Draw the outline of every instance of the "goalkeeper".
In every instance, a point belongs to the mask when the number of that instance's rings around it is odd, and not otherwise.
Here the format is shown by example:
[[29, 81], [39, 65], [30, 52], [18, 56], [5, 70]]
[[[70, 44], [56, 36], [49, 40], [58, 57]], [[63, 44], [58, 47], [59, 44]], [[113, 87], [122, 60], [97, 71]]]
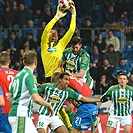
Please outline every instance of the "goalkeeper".
[[60, 18], [64, 17], [67, 13], [68, 12], [64, 12], [59, 9], [59, 5], [57, 8], [57, 11], [55, 16], [54, 17], [46, 26], [41, 37], [41, 55], [44, 68], [46, 78], [46, 82], [50, 82], [52, 74], [53, 74], [58, 66], [60, 59], [61, 61], [62, 54], [65, 49], [67, 45], [71, 39], [75, 31], [76, 25], [76, 10], [74, 4], [70, 7], [69, 11], [71, 14], [71, 19], [70, 26], [68, 30], [63, 37], [59, 40], [58, 39], [58, 35], [57, 30], [53, 29], [52, 29], [55, 24]]

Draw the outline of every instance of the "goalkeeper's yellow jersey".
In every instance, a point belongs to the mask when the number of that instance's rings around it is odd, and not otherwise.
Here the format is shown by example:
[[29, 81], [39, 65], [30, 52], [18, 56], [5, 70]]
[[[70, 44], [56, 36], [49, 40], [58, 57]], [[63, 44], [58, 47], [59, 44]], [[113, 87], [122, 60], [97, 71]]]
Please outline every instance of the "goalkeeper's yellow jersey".
[[56, 46], [52, 47], [56, 49], [56, 51], [54, 52], [49, 52], [47, 51], [48, 49], [49, 36], [50, 32], [54, 25], [57, 21], [56, 17], [55, 19], [54, 17], [46, 26], [43, 32], [41, 39], [41, 55], [44, 68], [45, 74], [46, 77], [50, 77], [54, 73], [58, 66], [59, 61], [61, 60], [62, 54], [65, 48], [70, 41], [75, 31], [76, 25], [76, 17], [73, 17], [71, 18], [70, 27], [66, 33], [59, 41]]

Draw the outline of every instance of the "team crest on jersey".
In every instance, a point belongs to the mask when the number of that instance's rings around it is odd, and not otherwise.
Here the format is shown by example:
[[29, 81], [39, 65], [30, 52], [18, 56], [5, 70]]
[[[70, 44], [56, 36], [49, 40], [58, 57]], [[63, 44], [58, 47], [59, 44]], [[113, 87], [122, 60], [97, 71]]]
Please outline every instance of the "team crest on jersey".
[[73, 69], [75, 67], [75, 63], [72, 61], [67, 61], [67, 64], [66, 62], [68, 69]]
[[55, 103], [56, 103], [60, 102], [60, 98], [59, 97], [55, 95], [51, 95], [49, 98], [50, 102]]
[[128, 99], [124, 97], [120, 97], [119, 99], [118, 97], [118, 102], [122, 104], [124, 104], [127, 100]]

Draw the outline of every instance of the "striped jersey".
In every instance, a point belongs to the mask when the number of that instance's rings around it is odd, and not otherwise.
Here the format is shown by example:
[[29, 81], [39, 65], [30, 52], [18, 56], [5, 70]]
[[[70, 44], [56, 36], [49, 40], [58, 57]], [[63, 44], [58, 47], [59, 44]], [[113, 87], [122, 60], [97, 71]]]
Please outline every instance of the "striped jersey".
[[133, 87], [128, 85], [127, 85], [125, 89], [122, 89], [118, 86], [120, 85], [113, 85], [115, 86], [111, 86], [108, 91], [103, 94], [103, 96], [106, 95], [106, 96], [111, 98], [112, 102], [111, 101], [111, 106], [109, 111], [109, 115], [122, 116], [126, 116], [131, 114], [131, 106], [133, 95]]
[[67, 49], [63, 52], [62, 61], [65, 61], [64, 69], [67, 70], [69, 70], [72, 74], [80, 72], [80, 70], [85, 70], [86, 72], [84, 76], [81, 80], [85, 83], [89, 81], [86, 81], [90, 78], [90, 74], [89, 69], [90, 58], [89, 54], [85, 50], [81, 48], [78, 54], [77, 55], [73, 54], [72, 50], [73, 49], [69, 48]]
[[[58, 85], [56, 84], [47, 83], [43, 85], [38, 89], [40, 90], [38, 90], [40, 94], [44, 94], [44, 100], [50, 103], [52, 106], [54, 110], [55, 115], [54, 113], [54, 115], [57, 116], [59, 112], [59, 111], [62, 106], [64, 102], [67, 98], [71, 99], [80, 100], [81, 96], [81, 95], [75, 92], [71, 89], [70, 88], [66, 88], [62, 90], [59, 90], [56, 86]], [[39, 110], [39, 114], [44, 115], [42, 114], [49, 115], [49, 112], [48, 112], [46, 107], [44, 106], [40, 106]]]
[[33, 100], [32, 100], [30, 95], [36, 93], [38, 93], [36, 85], [34, 82], [34, 79], [32, 70], [29, 70], [31, 69], [25, 67], [25, 68], [20, 71], [16, 76], [13, 81], [11, 85], [10, 92], [13, 96], [12, 106], [10, 111], [9, 116], [18, 116], [31, 117], [32, 112], [31, 109], [33, 106]]

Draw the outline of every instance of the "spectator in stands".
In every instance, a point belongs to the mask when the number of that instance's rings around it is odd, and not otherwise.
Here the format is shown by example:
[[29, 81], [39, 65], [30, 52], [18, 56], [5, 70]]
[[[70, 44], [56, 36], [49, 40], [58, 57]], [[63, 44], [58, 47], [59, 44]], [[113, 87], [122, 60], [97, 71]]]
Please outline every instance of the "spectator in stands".
[[91, 62], [93, 66], [98, 66], [99, 61], [100, 57], [99, 51], [97, 47], [96, 46], [94, 47], [93, 48], [91, 55]]
[[32, 16], [34, 24], [37, 28], [40, 28], [41, 27], [42, 19], [43, 21], [42, 11], [40, 9], [36, 9], [33, 13], [33, 16]]
[[33, 35], [30, 33], [29, 33], [25, 36], [27, 37], [22, 40], [22, 46], [21, 44], [22, 47], [21, 48], [25, 50], [23, 51], [32, 50], [34, 49], [36, 52], [37, 44], [33, 39]]
[[16, 11], [18, 7], [17, 2], [17, 0], [7, 0], [7, 5], [10, 9], [12, 11]]
[[44, 6], [47, 2], [47, 0], [32, 0], [32, 3], [31, 8], [33, 11], [34, 13], [37, 9], [43, 11], [44, 7]]
[[109, 63], [111, 66], [111, 67], [115, 67], [118, 63], [119, 61], [119, 53], [114, 50], [114, 46], [115, 45], [111, 44], [108, 46], [108, 50], [103, 54], [103, 58], [104, 58], [108, 59]]
[[2, 12], [3, 11], [6, 4], [4, 0], [0, 0], [0, 12]]
[[47, 24], [53, 17], [53, 13], [51, 9], [49, 4], [45, 4], [44, 7], [43, 16], [44, 20], [42, 21], [45, 21]]
[[[118, 66], [115, 67], [112, 75], [114, 79], [114, 83], [116, 83], [117, 79], [117, 75], [121, 72], [125, 72], [129, 78], [131, 72], [131, 68], [128, 66], [127, 66], [124, 58], [121, 58], [119, 61], [119, 62]], [[112, 56], [112, 58], [113, 58], [113, 57]]]
[[97, 47], [95, 46], [92, 51], [90, 63], [90, 73], [93, 79], [96, 80], [97, 80], [98, 76], [98, 73], [97, 69], [100, 58], [99, 52]]
[[0, 30], [0, 53], [3, 49], [3, 43], [4, 39], [4, 35]]
[[102, 10], [100, 2], [99, 2], [95, 0], [93, 0], [93, 3], [91, 7], [91, 11], [92, 21], [92, 26], [95, 28], [103, 26], [102, 25], [102, 21], [103, 23], [102, 18]]
[[[91, 10], [90, 12], [92, 2], [87, 0], [84, 0], [80, 1], [80, 10], [81, 16], [85, 17], [91, 15]], [[75, 0], [75, 1], [76, 1], [77, 0]]]
[[83, 46], [84, 45], [91, 45], [92, 41], [92, 28], [91, 17], [89, 17], [85, 18], [85, 20], [83, 22], [83, 24], [81, 28], [83, 29], [80, 29], [80, 36], [82, 39]]
[[126, 11], [129, 15], [130, 17], [132, 10], [133, 12], [132, 8], [133, 10], [133, 1], [131, 0], [117, 0], [115, 5], [115, 9], [118, 15], [120, 15], [122, 12]]
[[104, 58], [102, 63], [103, 64], [99, 66], [97, 72], [98, 70], [98, 81], [102, 75], [105, 75], [106, 77], [107, 82], [112, 83], [112, 75], [114, 68], [110, 66], [112, 65], [109, 64], [109, 60], [106, 58]]
[[102, 56], [105, 51], [106, 47], [106, 43], [104, 39], [103, 38], [102, 34], [98, 34], [97, 37], [93, 43], [93, 47], [95, 47], [95, 45], [98, 49], [100, 55]]
[[36, 27], [34, 26], [34, 22], [31, 20], [29, 20], [26, 26], [23, 30], [22, 35], [23, 38], [26, 38], [27, 36], [27, 34], [31, 34], [33, 38], [33, 40], [35, 40], [36, 41], [38, 36], [38, 32]]
[[111, 27], [116, 26], [117, 22], [117, 15], [114, 9], [114, 6], [112, 5], [110, 5], [107, 10], [106, 12], [105, 10], [104, 16], [104, 20], [105, 18], [104, 23], [107, 23], [111, 25], [113, 26]]
[[17, 56], [19, 51], [20, 51], [20, 45], [21, 41], [19, 37], [17, 37], [15, 30], [12, 30], [7, 38], [4, 40], [3, 45], [3, 50], [8, 50], [10, 52], [11, 64], [12, 65], [13, 65], [15, 60]]
[[114, 32], [111, 28], [108, 32], [108, 37], [105, 41], [106, 43], [106, 50], [107, 50], [109, 45], [112, 44], [113, 44], [114, 48], [114, 51], [120, 51], [120, 41], [118, 37], [114, 36]]
[[132, 86], [133, 88], [133, 73], [131, 73], [129, 77], [128, 84]]
[[119, 22], [125, 23], [124, 24], [124, 26], [129, 26], [129, 23], [128, 14], [125, 10], [124, 12], [122, 12], [120, 17], [118, 21]]
[[108, 80], [107, 82], [107, 78], [106, 75], [101, 75], [100, 79], [101, 80], [96, 82], [96, 87], [94, 92], [95, 94], [99, 94], [102, 95], [103, 94], [108, 90], [109, 86], [110, 86]]
[[12, 27], [14, 20], [14, 13], [15, 12], [11, 11], [10, 7], [7, 6], [3, 12], [1, 14], [1, 22], [4, 28], [12, 28]]
[[23, 66], [24, 65], [20, 65], [22, 64], [18, 61], [15, 61], [14, 65], [10, 67], [13, 69], [17, 71], [18, 71], [22, 70]]
[[25, 9], [25, 5], [22, 3], [20, 3], [18, 7], [18, 9], [15, 13], [14, 15], [15, 19], [14, 17], [15, 22], [14, 23], [14, 27], [16, 28], [20, 27], [18, 28], [24, 28], [26, 25], [29, 19], [30, 20], [31, 19], [31, 15], [29, 11]]

